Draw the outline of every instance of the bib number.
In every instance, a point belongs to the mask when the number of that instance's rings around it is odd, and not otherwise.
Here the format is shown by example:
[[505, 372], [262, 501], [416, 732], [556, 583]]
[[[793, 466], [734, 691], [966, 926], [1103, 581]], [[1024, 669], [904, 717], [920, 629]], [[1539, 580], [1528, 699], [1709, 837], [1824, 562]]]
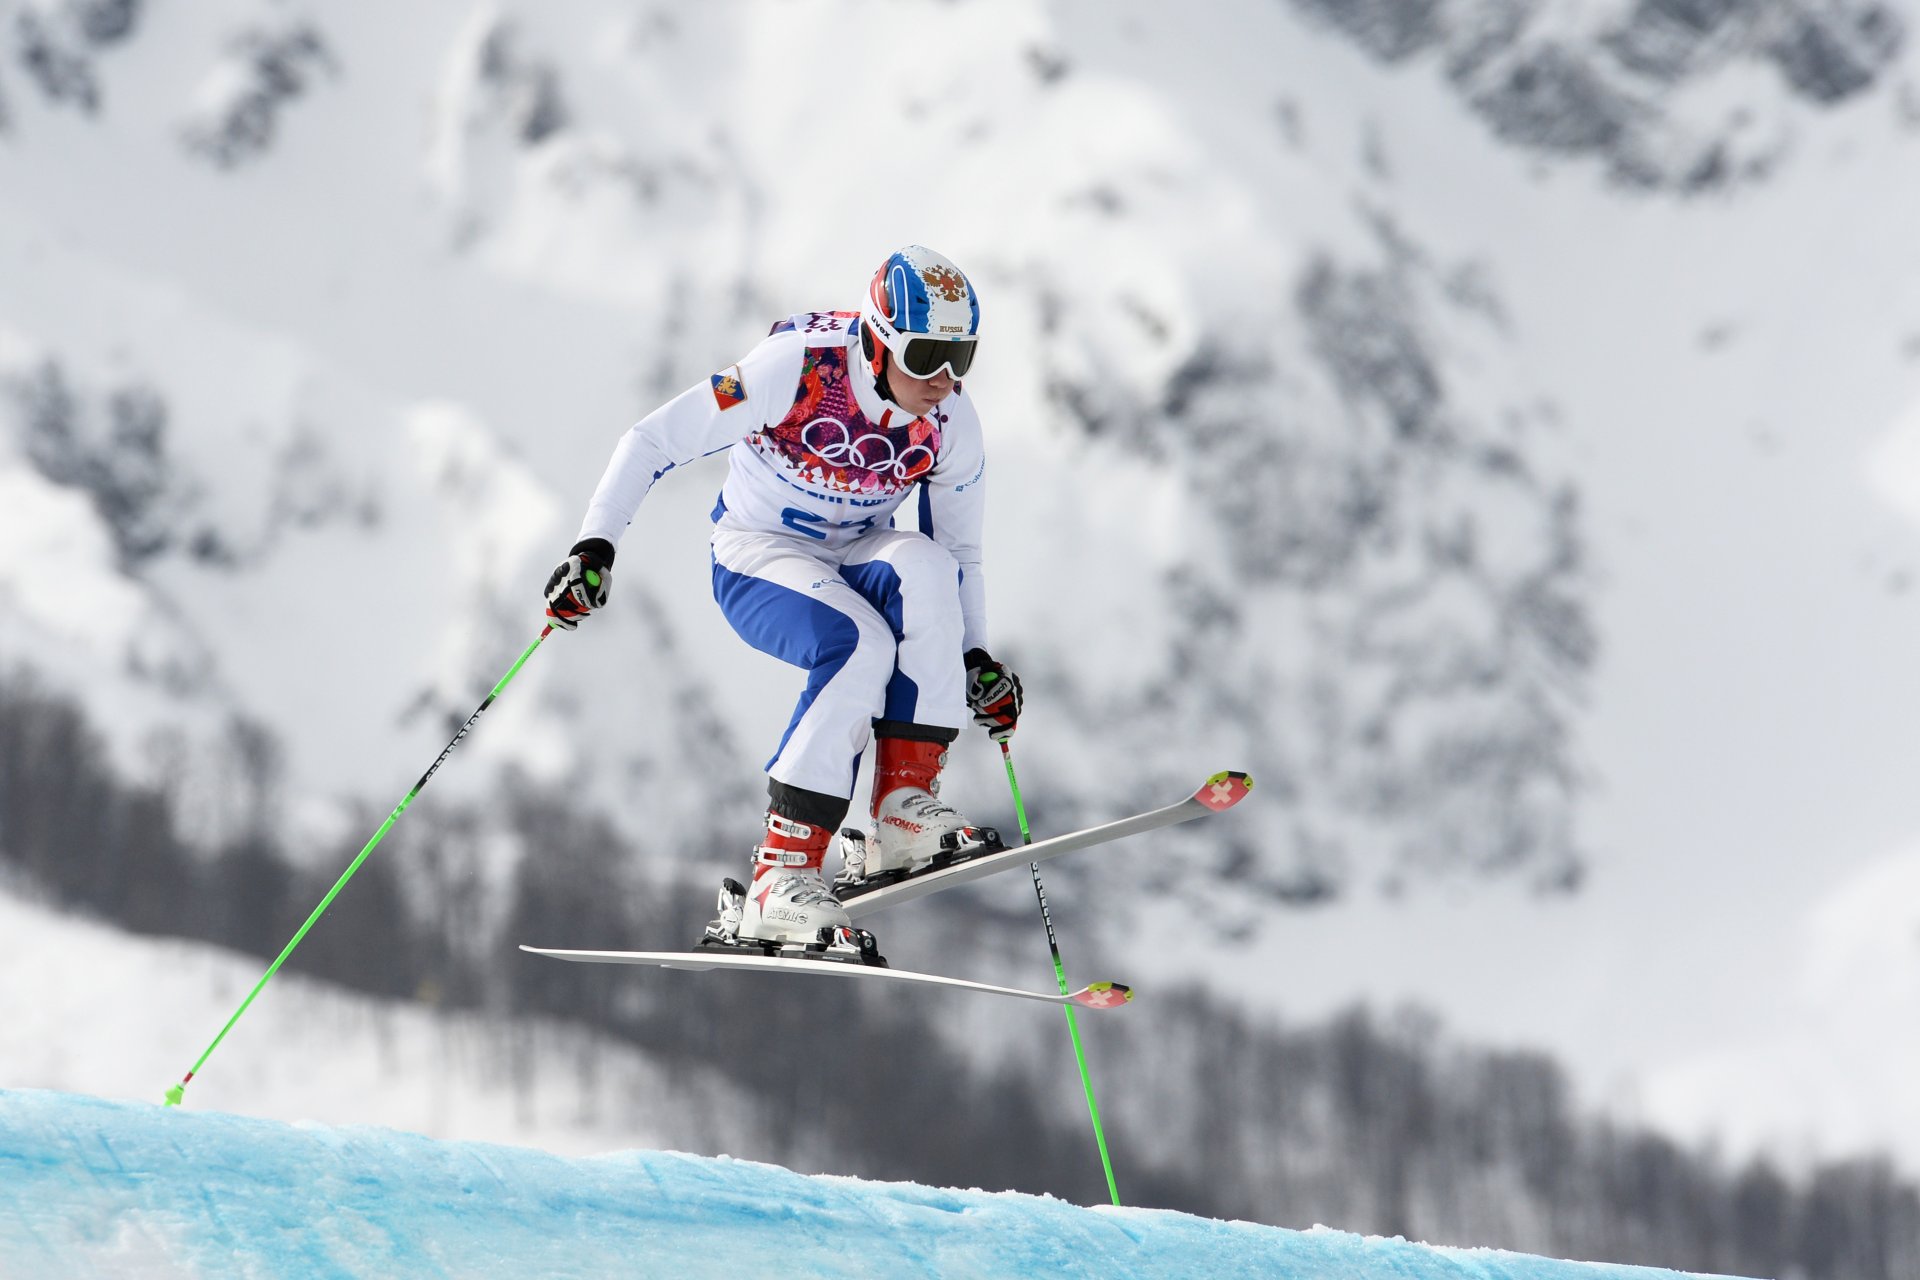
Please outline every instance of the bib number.
[[874, 527], [876, 518], [871, 516], [865, 518], [834, 523], [821, 516], [798, 509], [789, 507], [784, 509], [781, 514], [782, 524], [808, 537], [824, 541], [830, 537], [824, 528], [855, 529], [863, 532]]

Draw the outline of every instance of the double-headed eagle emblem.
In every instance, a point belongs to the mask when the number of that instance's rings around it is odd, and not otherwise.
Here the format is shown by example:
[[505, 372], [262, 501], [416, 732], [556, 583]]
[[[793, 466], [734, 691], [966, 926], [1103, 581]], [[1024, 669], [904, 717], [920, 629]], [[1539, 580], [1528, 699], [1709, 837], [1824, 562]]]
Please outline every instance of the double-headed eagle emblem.
[[951, 302], [957, 302], [966, 296], [967, 284], [963, 276], [952, 268], [941, 266], [924, 268], [919, 274], [927, 287], [945, 300]]

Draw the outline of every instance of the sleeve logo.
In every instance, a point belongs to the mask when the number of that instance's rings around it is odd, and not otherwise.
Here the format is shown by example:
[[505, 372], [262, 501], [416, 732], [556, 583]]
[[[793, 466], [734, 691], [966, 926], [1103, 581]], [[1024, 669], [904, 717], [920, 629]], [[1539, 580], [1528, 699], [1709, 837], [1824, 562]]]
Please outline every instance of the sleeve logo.
[[719, 409], [724, 411], [746, 401], [747, 395], [739, 375], [738, 366], [734, 366], [728, 370], [714, 374], [710, 380], [713, 394]]

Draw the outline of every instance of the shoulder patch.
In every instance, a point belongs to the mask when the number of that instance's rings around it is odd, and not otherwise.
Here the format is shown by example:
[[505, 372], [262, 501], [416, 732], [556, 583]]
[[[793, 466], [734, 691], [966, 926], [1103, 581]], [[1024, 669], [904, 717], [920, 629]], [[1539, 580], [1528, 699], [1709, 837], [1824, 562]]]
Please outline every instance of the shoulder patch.
[[727, 370], [713, 374], [710, 380], [713, 394], [720, 410], [724, 411], [746, 401], [747, 396], [737, 365]]

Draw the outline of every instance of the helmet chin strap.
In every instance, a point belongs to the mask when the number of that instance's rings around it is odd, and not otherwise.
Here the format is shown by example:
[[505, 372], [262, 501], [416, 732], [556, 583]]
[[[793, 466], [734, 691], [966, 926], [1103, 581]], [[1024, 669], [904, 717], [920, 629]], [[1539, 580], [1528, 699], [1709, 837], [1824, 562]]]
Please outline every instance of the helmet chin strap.
[[893, 395], [888, 379], [890, 365], [886, 358], [888, 353], [885, 347], [878, 342], [871, 327], [863, 320], [861, 324], [861, 338], [863, 355], [877, 391], [885, 401], [898, 407], [898, 402]]

